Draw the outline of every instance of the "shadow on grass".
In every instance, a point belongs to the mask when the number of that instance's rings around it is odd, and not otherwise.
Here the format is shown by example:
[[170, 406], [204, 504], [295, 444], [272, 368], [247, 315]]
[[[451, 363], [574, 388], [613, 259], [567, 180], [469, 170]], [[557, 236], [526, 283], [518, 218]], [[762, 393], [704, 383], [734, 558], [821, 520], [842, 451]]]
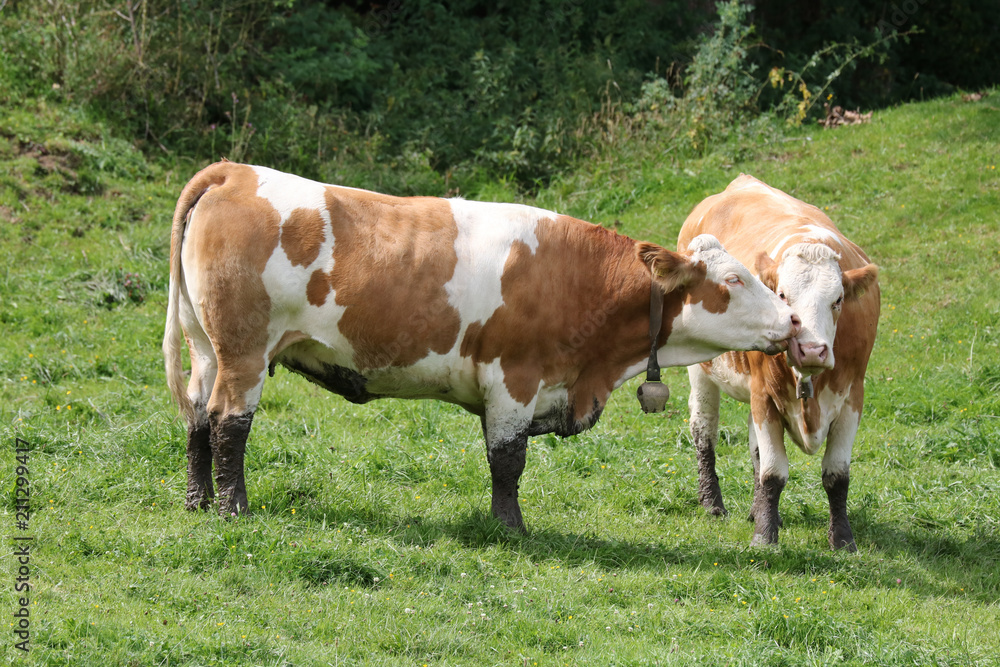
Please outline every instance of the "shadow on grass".
[[[995, 575], [1000, 554], [1000, 538], [979, 532], [962, 539], [952, 534], [931, 532], [923, 528], [868, 522], [861, 516], [855, 517], [855, 531], [864, 553], [858, 554], [782, 545], [769, 548], [733, 547], [696, 538], [679, 543], [609, 539], [592, 532], [580, 533], [538, 528], [525, 535], [513, 533], [493, 518], [482, 513], [473, 513], [457, 520], [423, 526], [423, 539], [450, 538], [470, 549], [498, 545], [536, 560], [557, 559], [571, 566], [597, 566], [610, 571], [666, 572], [675, 565], [698, 569], [718, 563], [721, 568], [766, 571], [771, 574], [837, 576], [858, 586], [893, 588], [903, 585], [919, 596], [953, 596], [960, 593], [987, 604], [1000, 599], [1000, 586]], [[825, 528], [825, 522], [815, 521], [817, 529]]]
[[[487, 513], [470, 507], [446, 520], [435, 520], [411, 513], [399, 514], [379, 494], [346, 492], [336, 499], [308, 493], [299, 499], [295, 523], [305, 522], [320, 530], [347, 525], [366, 529], [371, 538], [387, 540], [406, 547], [427, 547], [448, 539], [469, 550], [496, 547], [528, 557], [533, 561], [558, 560], [571, 567], [596, 566], [612, 572], [666, 573], [676, 566], [695, 569], [717, 566], [725, 572], [755, 570], [772, 574], [838, 577], [860, 587], [893, 588], [903, 585], [918, 596], [966, 596], [989, 604], [1000, 598], [1000, 579], [996, 575], [1000, 553], [1000, 535], [988, 528], [926, 525], [917, 519], [907, 525], [874, 521], [873, 514], [861, 505], [850, 512], [860, 555], [785, 543], [768, 549], [719, 541], [711, 525], [680, 539], [618, 539], [607, 537], [600, 527], [570, 531], [534, 527], [527, 535], [512, 532]], [[785, 513], [786, 526], [806, 526], [811, 534], [826, 535], [826, 512], [790, 511]], [[271, 498], [266, 509], [252, 512], [262, 518], [281, 515], [289, 510]], [[736, 510], [727, 521], [744, 521], [744, 514]], [[323, 565], [319, 574], [343, 574]], [[721, 521], [705, 517], [708, 524]]]

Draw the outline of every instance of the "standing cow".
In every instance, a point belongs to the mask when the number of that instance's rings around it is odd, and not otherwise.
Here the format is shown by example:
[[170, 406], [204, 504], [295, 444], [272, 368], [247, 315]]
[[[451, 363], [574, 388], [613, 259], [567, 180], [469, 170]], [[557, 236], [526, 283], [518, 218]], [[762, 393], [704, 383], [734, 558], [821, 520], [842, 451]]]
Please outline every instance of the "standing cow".
[[[402, 198], [314, 182], [266, 168], [223, 162], [200, 171], [183, 189], [173, 217], [169, 298], [164, 345], [168, 384], [189, 425], [187, 509], [206, 508], [213, 498], [213, 463], [221, 513], [239, 513], [248, 508], [244, 474], [245, 444], [268, 370], [278, 364], [357, 404], [381, 397], [434, 398], [458, 404], [481, 417], [492, 478], [492, 512], [509, 527], [524, 530], [517, 495], [528, 436], [552, 432], [568, 437], [595, 424], [612, 390], [641, 371], [650, 348], [651, 289], [662, 290], [663, 319], [657, 341], [660, 364], [685, 365], [713, 358], [727, 349], [784, 351], [798, 324], [792, 311], [709, 236], [693, 240], [687, 253], [678, 254], [569, 217], [526, 206], [423, 197]], [[181, 332], [190, 350], [191, 376], [186, 390], [182, 383]]]
[[746, 175], [740, 175], [721, 193], [707, 198], [696, 207], [684, 223], [678, 239], [678, 250], [689, 248], [700, 234], [714, 234], [737, 259], [756, 268], [757, 276], [802, 318], [801, 331], [790, 343], [787, 356], [768, 357], [754, 352], [729, 352], [712, 361], [689, 367], [691, 432], [697, 450], [700, 502], [711, 514], [726, 514], [715, 468], [715, 449], [718, 433], [720, 390], [740, 401], [750, 403], [749, 440], [755, 475], [751, 520], [755, 522], [752, 545], [777, 543], [780, 521], [777, 502], [788, 478], [788, 462], [784, 444], [785, 431], [806, 454], [816, 454], [826, 440], [821, 479], [830, 503], [829, 541], [831, 548], [857, 549], [846, 512], [851, 454], [863, 407], [865, 373], [875, 339], [880, 309], [877, 266], [818, 209]]

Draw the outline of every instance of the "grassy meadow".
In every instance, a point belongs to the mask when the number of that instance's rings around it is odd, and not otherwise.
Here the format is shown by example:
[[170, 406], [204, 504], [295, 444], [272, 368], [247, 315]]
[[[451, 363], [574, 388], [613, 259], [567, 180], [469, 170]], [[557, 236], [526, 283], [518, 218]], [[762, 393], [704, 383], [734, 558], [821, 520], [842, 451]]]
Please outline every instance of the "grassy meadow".
[[[446, 403], [384, 400], [356, 407], [280, 369], [267, 384], [248, 447], [248, 486], [253, 514], [233, 521], [184, 510], [185, 428], [168, 398], [159, 350], [165, 312], [170, 215], [181, 187], [201, 164], [151, 164], [107, 131], [72, 112], [33, 102], [0, 119], [0, 475], [7, 497], [0, 514], [4, 535], [31, 534], [31, 652], [23, 655], [8, 632], [0, 643], [4, 658], [14, 664], [84, 665], [1000, 665], [1000, 102], [996, 91], [978, 103], [953, 97], [877, 112], [870, 124], [829, 130], [802, 127], [746, 162], [713, 157], [680, 165], [646, 146], [557, 180], [530, 201], [672, 247], [684, 217], [696, 203], [744, 171], [820, 207], [881, 266], [882, 320], [867, 380], [866, 412], [855, 447], [849, 510], [859, 553], [829, 552], [819, 459], [790, 448], [791, 476], [781, 501], [784, 524], [778, 548], [749, 548], [751, 480], [744, 406], [724, 400], [718, 466], [730, 518], [712, 519], [698, 505], [696, 462], [686, 428], [686, 374], [682, 368], [664, 372], [673, 394], [666, 414], [643, 416], [633, 395], [640, 378], [617, 391], [596, 428], [575, 438], [532, 438], [521, 489], [528, 536], [509, 536], [489, 516], [489, 475], [478, 419]], [[15, 436], [29, 441], [32, 514], [27, 532], [15, 529]], [[0, 575], [0, 609], [13, 627], [15, 562], [8, 547]], [[501, 182], [480, 196], [511, 197]]]

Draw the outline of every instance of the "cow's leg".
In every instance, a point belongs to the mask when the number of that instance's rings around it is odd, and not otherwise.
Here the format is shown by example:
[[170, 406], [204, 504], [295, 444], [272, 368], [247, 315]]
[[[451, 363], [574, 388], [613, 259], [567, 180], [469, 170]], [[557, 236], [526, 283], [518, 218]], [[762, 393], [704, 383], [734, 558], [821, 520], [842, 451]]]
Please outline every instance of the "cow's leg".
[[788, 463], [784, 443], [784, 430], [773, 403], [767, 398], [755, 399], [752, 403], [750, 426], [751, 447], [756, 446], [757, 455], [751, 454], [755, 462], [755, 488], [751, 516], [755, 526], [751, 545], [757, 546], [777, 543], [780, 521], [778, 508], [781, 493], [787, 482], [788, 476]]
[[512, 529], [521, 532], [526, 532], [518, 500], [519, 481], [525, 465], [527, 440], [531, 416], [531, 411], [520, 405], [512, 405], [513, 401], [505, 400], [487, 404], [483, 425], [492, 482], [492, 497], [491, 508], [493, 516]]
[[[758, 496], [760, 488], [760, 454], [752, 412], [748, 416], [747, 423], [749, 438], [749, 452], [753, 470], [753, 498], [755, 501]], [[747, 520], [754, 523], [755, 518], [754, 513], [755, 505], [752, 504]]]
[[831, 426], [822, 465], [822, 481], [828, 497], [830, 510], [830, 521], [828, 534], [829, 544], [832, 549], [846, 549], [853, 552], [857, 549], [847, 514], [847, 500], [850, 477], [850, 464], [853, 445], [860, 421], [860, 414], [846, 406]]
[[246, 443], [250, 430], [254, 413], [252, 411], [242, 414], [211, 414], [211, 446], [215, 467], [215, 477], [219, 495], [219, 513], [226, 515], [234, 515], [246, 512], [249, 508], [246, 489], [244, 469], [244, 460]]
[[[753, 477], [753, 498], [757, 498], [760, 492], [760, 452], [757, 437], [757, 431], [754, 426], [753, 416], [751, 412], [747, 419], [749, 439], [749, 452], [754, 472]], [[753, 505], [747, 519], [751, 522], [755, 522], [754, 510]], [[777, 522], [779, 529], [783, 523], [780, 511], [776, 510], [777, 514]]]
[[688, 366], [688, 371], [691, 388], [688, 402], [690, 414], [690, 433], [696, 449], [699, 475], [699, 499], [704, 508], [712, 515], [723, 516], [728, 514], [723, 501], [716, 469], [715, 449], [718, 437], [720, 394], [719, 388], [700, 365]]
[[214, 497], [214, 491], [212, 479], [212, 453], [210, 441], [210, 424], [204, 405], [195, 406], [199, 418], [188, 426], [187, 457], [187, 488], [185, 502], [185, 508], [191, 511], [199, 509], [207, 509]]
[[211, 426], [206, 406], [210, 398], [217, 374], [217, 365], [214, 352], [208, 340], [198, 332], [190, 335], [188, 339], [191, 352], [191, 366], [192, 370], [188, 388], [188, 394], [194, 408], [194, 419], [188, 423], [187, 457], [187, 488], [185, 500], [185, 508], [190, 511], [209, 508], [214, 496], [212, 473], [212, 453], [210, 441]]
[[259, 401], [263, 385], [263, 370], [258, 377], [249, 376], [256, 382], [250, 387], [244, 368], [228, 364], [220, 357], [219, 372], [208, 408], [210, 427], [210, 444], [214, 462], [219, 511], [222, 515], [233, 515], [247, 512], [249, 507], [246, 489], [244, 469], [244, 459], [246, 444], [256, 407]]

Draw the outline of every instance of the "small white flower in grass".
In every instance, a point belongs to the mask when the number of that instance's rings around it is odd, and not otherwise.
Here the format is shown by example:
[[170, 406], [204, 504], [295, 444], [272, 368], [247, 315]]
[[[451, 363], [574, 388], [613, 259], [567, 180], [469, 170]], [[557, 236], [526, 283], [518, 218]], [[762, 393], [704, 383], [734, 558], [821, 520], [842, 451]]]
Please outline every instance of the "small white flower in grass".
[[409, 614], [415, 614], [416, 612], [417, 611], [408, 607], [406, 608], [404, 608], [404, 613]]

